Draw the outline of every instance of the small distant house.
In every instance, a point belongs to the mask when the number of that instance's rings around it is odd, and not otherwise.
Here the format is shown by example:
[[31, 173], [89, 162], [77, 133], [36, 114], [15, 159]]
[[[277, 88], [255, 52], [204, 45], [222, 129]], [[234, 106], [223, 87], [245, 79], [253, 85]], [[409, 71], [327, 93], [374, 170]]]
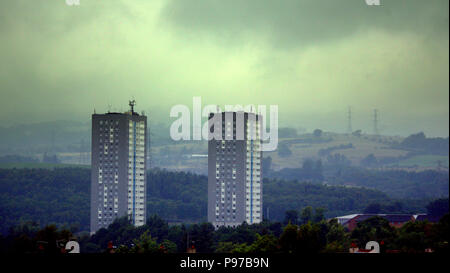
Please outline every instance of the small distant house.
[[419, 215], [415, 215], [415, 221], [427, 221], [431, 223], [435, 223], [439, 222], [439, 221], [441, 217], [439, 216], [433, 215], [421, 214], [417, 214]]
[[354, 230], [357, 226], [358, 223], [364, 221], [368, 219], [376, 216], [381, 217], [387, 220], [391, 226], [398, 228], [402, 226], [407, 222], [411, 221], [415, 221], [414, 215], [408, 214], [353, 214], [351, 215], [341, 216], [336, 218], [339, 224], [343, 225], [345, 227], [350, 231]]

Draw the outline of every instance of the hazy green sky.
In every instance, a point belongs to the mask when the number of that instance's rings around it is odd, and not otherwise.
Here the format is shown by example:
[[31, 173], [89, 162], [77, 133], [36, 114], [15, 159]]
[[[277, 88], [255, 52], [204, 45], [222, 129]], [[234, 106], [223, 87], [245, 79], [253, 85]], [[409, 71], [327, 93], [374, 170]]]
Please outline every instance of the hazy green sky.
[[379, 109], [381, 132], [388, 134], [407, 134], [422, 131], [431, 136], [449, 136], [449, 60], [448, 1], [381, 0], [381, 6], [367, 6], [364, 0], [280, 0], [227, 1], [208, 0], [152, 1], [80, 0], [80, 6], [67, 6], [64, 0], [0, 0], [0, 125], [6, 126], [15, 123], [58, 120], [89, 120], [94, 108], [99, 112], [107, 111], [109, 103], [113, 110], [126, 110], [129, 98], [137, 99], [137, 109], [150, 112], [152, 120], [169, 121], [169, 108], [175, 104], [192, 105], [192, 96], [201, 96], [205, 104], [278, 104], [281, 125], [345, 132], [346, 128], [346, 113], [348, 105], [353, 107], [353, 128], [371, 132], [373, 108]]

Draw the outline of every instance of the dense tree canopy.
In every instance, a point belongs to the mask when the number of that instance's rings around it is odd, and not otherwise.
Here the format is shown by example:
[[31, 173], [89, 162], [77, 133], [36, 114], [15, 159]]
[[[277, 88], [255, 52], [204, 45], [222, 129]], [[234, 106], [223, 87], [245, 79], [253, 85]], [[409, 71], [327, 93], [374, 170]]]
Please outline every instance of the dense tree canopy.
[[75, 236], [69, 230], [50, 225], [40, 229], [36, 224], [31, 222], [12, 228], [7, 236], [0, 236], [0, 253], [41, 253], [58, 254], [66, 252], [64, 248], [67, 241], [72, 240], [78, 241], [82, 253], [184, 253], [189, 249], [202, 253], [325, 253], [348, 252], [350, 247], [365, 248], [367, 241], [375, 241], [380, 244], [381, 252], [409, 252], [422, 253], [429, 249], [438, 252], [449, 252], [450, 217], [447, 213], [438, 223], [434, 224], [424, 221], [407, 222], [400, 228], [394, 228], [382, 217], [373, 217], [358, 223], [356, 228], [351, 232], [347, 230], [334, 219], [330, 221], [308, 222], [301, 225], [288, 224], [283, 226], [280, 222], [272, 222], [264, 221], [259, 224], [248, 225], [244, 223], [236, 227], [221, 227], [215, 231], [211, 223], [205, 223], [186, 225], [170, 225], [158, 216], [154, 214], [144, 226], [138, 227], [131, 225], [126, 217], [117, 219], [106, 228], [101, 229], [90, 237], [87, 233], [79, 233]]
[[[35, 221], [41, 227], [53, 223], [59, 226], [64, 226], [72, 232], [89, 230], [90, 178], [90, 170], [85, 168], [56, 168], [52, 169], [0, 169], [0, 227], [3, 234], [8, 232], [9, 227], [18, 225], [27, 221]], [[347, 186], [331, 186], [293, 180], [264, 179], [264, 217], [274, 221], [283, 221], [287, 210], [296, 210], [299, 221], [291, 218], [293, 224], [303, 224], [300, 214], [304, 208], [310, 206], [323, 209], [317, 217], [321, 218], [361, 212], [370, 204], [375, 203], [383, 204], [383, 211], [392, 212], [425, 212], [425, 206], [429, 200], [396, 200], [379, 191]], [[148, 215], [157, 214], [170, 222], [206, 222], [207, 204], [207, 177], [190, 173], [152, 169], [148, 174]], [[313, 161], [312, 166], [317, 166]]]

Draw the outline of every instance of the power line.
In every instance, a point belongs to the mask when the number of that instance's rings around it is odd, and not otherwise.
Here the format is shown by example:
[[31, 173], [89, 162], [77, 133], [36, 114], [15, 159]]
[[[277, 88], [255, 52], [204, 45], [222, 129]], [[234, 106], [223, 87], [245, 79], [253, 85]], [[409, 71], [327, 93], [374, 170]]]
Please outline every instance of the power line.
[[374, 109], [374, 113], [373, 126], [373, 131], [374, 135], [379, 135], [378, 124], [378, 110], [376, 109]]
[[348, 118], [347, 116], [348, 120], [347, 133], [351, 134], [353, 130], [352, 129], [352, 115], [351, 108], [349, 105], [348, 110]]

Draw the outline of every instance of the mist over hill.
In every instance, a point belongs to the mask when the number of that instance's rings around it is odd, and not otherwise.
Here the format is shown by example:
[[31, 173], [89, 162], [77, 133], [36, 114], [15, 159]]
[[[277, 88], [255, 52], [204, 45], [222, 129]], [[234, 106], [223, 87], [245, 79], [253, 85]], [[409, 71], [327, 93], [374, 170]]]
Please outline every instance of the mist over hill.
[[[324, 131], [317, 129], [309, 133], [304, 128], [282, 127], [279, 131], [278, 150], [262, 154], [265, 158], [270, 157], [272, 161], [271, 168], [276, 171], [286, 168], [299, 168], [307, 159], [321, 160], [324, 165], [328, 162], [347, 161], [349, 165], [367, 168], [438, 169], [448, 169], [449, 138], [433, 137], [428, 137], [422, 132], [416, 133], [406, 137], [398, 136], [388, 136], [368, 134], [357, 130], [350, 134], [344, 134]], [[46, 162], [90, 165], [91, 122], [63, 121], [41, 123], [18, 125], [7, 127], [0, 127], [0, 156], [24, 156]], [[149, 132], [149, 167], [157, 167], [170, 169], [178, 171], [191, 171], [202, 174], [206, 174], [206, 158], [193, 158], [191, 154], [207, 154], [207, 141], [174, 141], [169, 137], [170, 124], [149, 120], [148, 128]], [[54, 156], [58, 159], [48, 159]]]

